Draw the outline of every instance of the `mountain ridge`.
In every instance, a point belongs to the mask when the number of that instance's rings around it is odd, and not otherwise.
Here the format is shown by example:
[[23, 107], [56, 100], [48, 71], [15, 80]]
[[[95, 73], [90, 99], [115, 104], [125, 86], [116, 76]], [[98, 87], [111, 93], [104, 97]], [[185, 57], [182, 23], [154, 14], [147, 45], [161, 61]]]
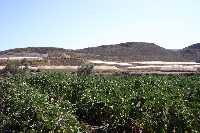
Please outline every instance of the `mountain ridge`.
[[11, 49], [3, 51], [0, 51], [0, 57], [13, 56], [40, 56], [47, 55], [52, 57], [55, 56], [60, 56], [63, 54], [68, 54], [72, 56], [75, 56], [79, 58], [90, 59], [112, 60], [127, 61], [179, 61], [195, 61], [198, 53], [199, 56], [200, 54], [200, 43], [194, 44], [191, 45], [185, 48], [177, 50], [172, 50], [164, 48], [155, 44], [156, 43], [138, 42], [128, 42], [124, 43], [115, 44], [107, 45], [102, 45], [95, 47], [91, 47], [80, 49], [75, 50], [69, 49], [60, 48], [52, 47], [35, 47], [19, 48]]

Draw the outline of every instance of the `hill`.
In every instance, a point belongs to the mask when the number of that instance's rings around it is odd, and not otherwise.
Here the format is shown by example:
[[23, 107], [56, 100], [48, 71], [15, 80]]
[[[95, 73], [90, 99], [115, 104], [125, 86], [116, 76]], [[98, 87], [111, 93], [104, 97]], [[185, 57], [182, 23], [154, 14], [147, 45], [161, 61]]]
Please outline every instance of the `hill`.
[[196, 61], [200, 59], [200, 43], [192, 45], [183, 49], [177, 50], [172, 50], [166, 49], [157, 45], [153, 43], [139, 42], [126, 42], [128, 43], [123, 43], [112, 45], [104, 45], [96, 47], [91, 47], [82, 49], [74, 50], [60, 48], [50, 47], [36, 47], [20, 48], [12, 49], [0, 52], [0, 57], [34, 57], [42, 57], [54, 60], [54, 62], [60, 62], [58, 61], [62, 59], [62, 63], [65, 58], [66, 58], [72, 62], [72, 60], [78, 60], [79, 63], [84, 62], [79, 60], [81, 60], [94, 59], [116, 61], [124, 61], [122, 62], [129, 61], [173, 61], [177, 62], [182, 61]]
[[84, 63], [85, 62], [83, 58], [78, 54], [73, 52], [73, 50], [63, 49], [64, 48], [46, 47], [29, 47], [25, 48], [19, 48], [2, 51], [0, 53], [0, 58], [4, 59], [0, 61], [0, 65], [4, 64], [8, 61], [5, 61], [4, 57], [11, 59], [10, 57], [19, 57], [21, 58], [15, 58], [18, 59], [24, 59], [22, 57], [27, 57], [26, 59], [30, 60], [32, 56], [33, 57], [42, 57], [43, 60], [33, 61], [31, 61], [33, 65], [79, 65]]
[[179, 51], [182, 57], [188, 60], [199, 62], [200, 62], [200, 43], [195, 43], [197, 44], [193, 44]]
[[195, 43], [197, 44], [193, 44], [183, 49], [197, 49], [195, 50], [199, 49], [200, 51], [200, 43]]
[[93, 58], [108, 60], [114, 60], [133, 61], [154, 61], [158, 60], [167, 61], [175, 61], [180, 60], [178, 61], [182, 61], [185, 59], [180, 58], [176, 51], [163, 48], [153, 43], [137, 42], [126, 42], [128, 43], [124, 43], [112, 45], [103, 45], [98, 47], [84, 48], [86, 49], [76, 50], [80, 53], [88, 53], [96, 56], [93, 56]]
[[38, 57], [39, 55], [39, 57], [44, 56], [47, 54], [51, 56], [52, 54], [52, 56], [58, 54], [67, 53], [65, 52], [70, 52], [70, 50], [63, 49], [63, 48], [47, 47], [28, 47], [26, 48], [18, 48], [2, 51], [1, 50], [0, 55], [1, 57], [6, 56], [4, 57], [13, 56], [17, 56], [15, 57], [22, 56], [28, 56], [26, 57], [34, 56]]

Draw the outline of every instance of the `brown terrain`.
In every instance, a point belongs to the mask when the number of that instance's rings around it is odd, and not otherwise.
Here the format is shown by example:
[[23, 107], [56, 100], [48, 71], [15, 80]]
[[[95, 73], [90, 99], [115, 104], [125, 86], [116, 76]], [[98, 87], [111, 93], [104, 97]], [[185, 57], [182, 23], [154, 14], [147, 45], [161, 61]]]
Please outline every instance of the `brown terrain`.
[[32, 69], [56, 69], [74, 71], [82, 64], [89, 63], [95, 64], [95, 70], [100, 71], [117, 71], [140, 72], [199, 72], [200, 64], [197, 63], [200, 62], [200, 44], [194, 44], [190, 46], [183, 49], [177, 50], [171, 50], [163, 48], [153, 43], [137, 42], [128, 42], [124, 43], [112, 45], [104, 45], [96, 47], [85, 48], [85, 49], [72, 50], [60, 48], [48, 47], [36, 47], [20, 48], [12, 49], [0, 52], [0, 68], [3, 68], [8, 61], [9, 60], [20, 60], [25, 59], [30, 61]]

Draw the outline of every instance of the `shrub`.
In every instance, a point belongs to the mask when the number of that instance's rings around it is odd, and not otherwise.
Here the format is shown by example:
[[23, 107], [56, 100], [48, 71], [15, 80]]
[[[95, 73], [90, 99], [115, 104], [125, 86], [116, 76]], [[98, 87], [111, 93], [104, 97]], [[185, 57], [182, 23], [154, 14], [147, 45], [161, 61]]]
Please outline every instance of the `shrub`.
[[1, 74], [5, 76], [9, 76], [14, 75], [20, 72], [21, 72], [20, 65], [21, 64], [17, 61], [9, 61], [3, 70], [1, 70]]
[[29, 69], [30, 64], [31, 66], [31, 62], [24, 58], [25, 59], [21, 60], [20, 65], [24, 67], [23, 69], [27, 70], [28, 69]]
[[24, 59], [21, 61], [11, 61], [11, 60], [7, 62], [6, 66], [5, 67], [5, 68], [0, 71], [1, 76], [8, 77], [10, 77], [17, 74], [26, 74], [24, 75], [30, 74], [31, 70], [29, 68], [30, 62], [28, 60]]
[[79, 75], [88, 75], [92, 74], [94, 69], [94, 65], [92, 64], [84, 64], [82, 65], [78, 68], [77, 73]]

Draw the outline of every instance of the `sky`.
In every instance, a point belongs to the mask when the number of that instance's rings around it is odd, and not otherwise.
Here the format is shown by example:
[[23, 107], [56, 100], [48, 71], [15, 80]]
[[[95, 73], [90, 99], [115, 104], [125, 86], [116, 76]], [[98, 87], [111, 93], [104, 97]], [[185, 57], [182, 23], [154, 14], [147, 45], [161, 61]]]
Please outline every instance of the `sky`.
[[178, 49], [183, 48], [192, 44], [200, 42], [200, 0], [0, 0], [0, 50], [4, 50], [12, 48], [27, 47], [59, 47], [69, 49], [77, 49], [102, 45], [122, 43], [123, 42], [150, 42], [169, 49]]

